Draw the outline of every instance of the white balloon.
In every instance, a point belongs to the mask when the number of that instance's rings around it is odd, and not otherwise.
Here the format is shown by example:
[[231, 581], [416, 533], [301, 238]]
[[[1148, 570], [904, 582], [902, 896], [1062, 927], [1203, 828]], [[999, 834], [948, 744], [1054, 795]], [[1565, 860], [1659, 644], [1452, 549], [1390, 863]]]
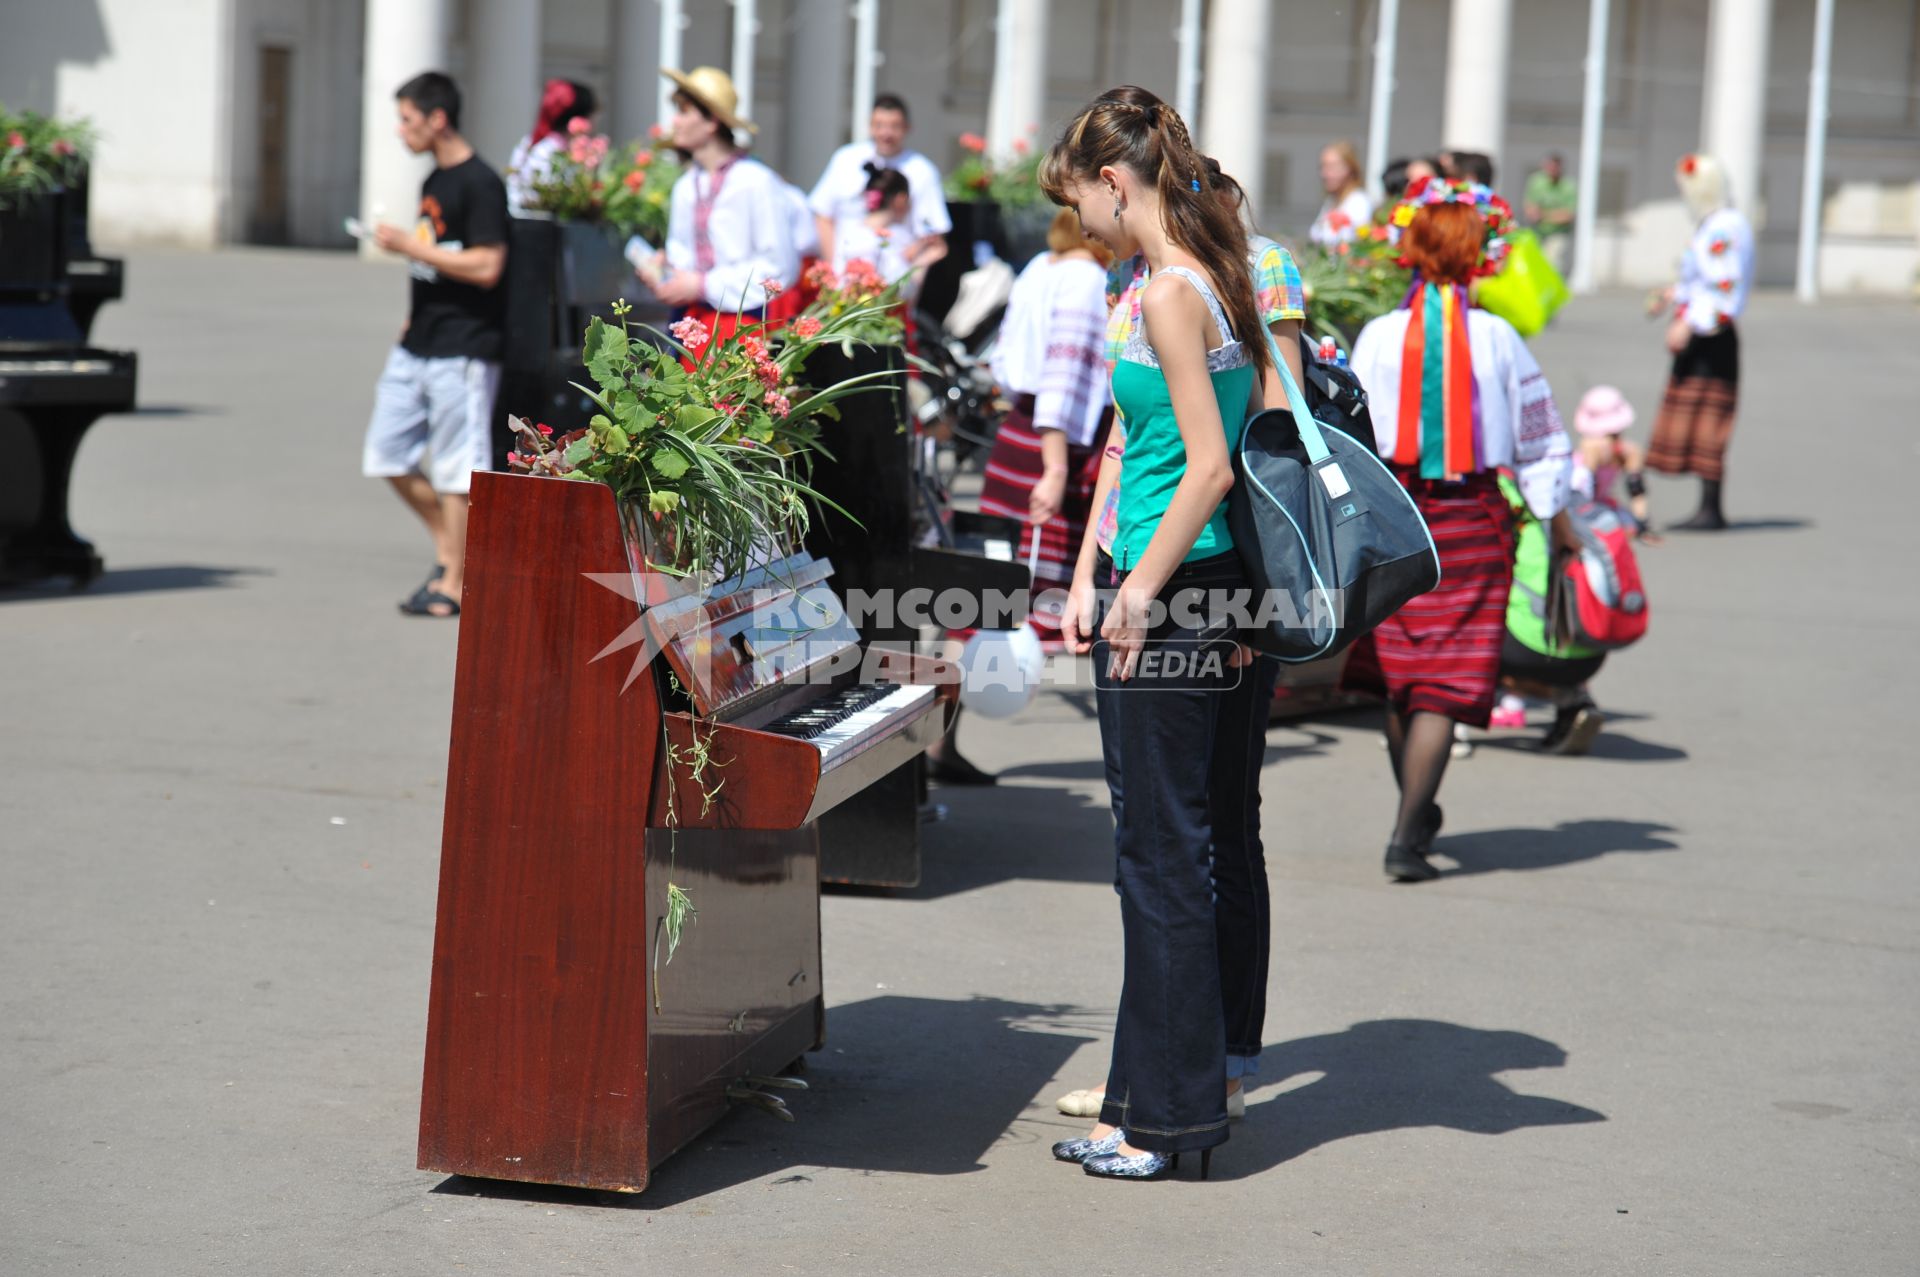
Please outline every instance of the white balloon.
[[960, 695], [962, 706], [990, 719], [1010, 717], [1022, 710], [1036, 695], [1045, 669], [1045, 654], [1038, 634], [1028, 625], [1011, 631], [977, 630], [968, 640], [958, 661], [963, 672]]

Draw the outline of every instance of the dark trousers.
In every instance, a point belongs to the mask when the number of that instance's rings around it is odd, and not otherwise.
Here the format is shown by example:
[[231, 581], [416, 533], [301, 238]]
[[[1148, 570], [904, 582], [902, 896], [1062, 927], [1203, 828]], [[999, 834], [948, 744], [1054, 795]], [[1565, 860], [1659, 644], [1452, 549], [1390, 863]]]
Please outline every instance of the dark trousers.
[[[1102, 1121], [1124, 1127], [1133, 1146], [1163, 1153], [1210, 1147], [1226, 1141], [1225, 1058], [1227, 1041], [1214, 887], [1213, 768], [1220, 760], [1244, 775], [1245, 730], [1228, 756], [1217, 759], [1222, 708], [1231, 688], [1251, 675], [1226, 664], [1231, 639], [1172, 613], [1151, 631], [1138, 673], [1124, 684], [1110, 677], [1108, 645], [1097, 641], [1093, 649], [1097, 696], [1116, 819], [1117, 878], [1124, 933], [1124, 976]], [[1159, 597], [1170, 604], [1178, 592], [1245, 589], [1238, 557], [1231, 553], [1181, 566]]]

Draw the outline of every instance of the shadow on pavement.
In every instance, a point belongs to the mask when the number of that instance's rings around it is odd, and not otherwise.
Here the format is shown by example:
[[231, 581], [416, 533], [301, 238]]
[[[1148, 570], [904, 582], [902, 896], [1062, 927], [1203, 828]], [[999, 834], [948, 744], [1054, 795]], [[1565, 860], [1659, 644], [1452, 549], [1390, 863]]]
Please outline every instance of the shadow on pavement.
[[1442, 878], [1455, 878], [1472, 874], [1556, 868], [1617, 853], [1639, 853], [1677, 850], [1679, 844], [1657, 835], [1677, 832], [1672, 827], [1652, 822], [1601, 819], [1563, 822], [1558, 828], [1478, 830], [1451, 835], [1443, 833], [1432, 850], [1455, 861], [1460, 868], [1443, 871]]
[[820, 1167], [871, 1173], [946, 1175], [980, 1172], [986, 1151], [1005, 1140], [1039, 1144], [1041, 1135], [1025, 1135], [1017, 1120], [1033, 1101], [1036, 1080], [1055, 1076], [1081, 1045], [1099, 1036], [1091, 1026], [1112, 1016], [1077, 1007], [1028, 1004], [984, 997], [958, 1001], [884, 995], [828, 1010], [825, 1048], [805, 1056], [809, 1092], [783, 1094], [797, 1119], [791, 1126], [756, 1111], [737, 1109], [656, 1170], [650, 1186], [638, 1196], [453, 1176], [432, 1189], [437, 1194], [634, 1209], [668, 1208], [743, 1183], [765, 1180], [767, 1189], [804, 1195]]
[[[1404, 1128], [1438, 1127], [1495, 1136], [1524, 1128], [1606, 1121], [1605, 1114], [1565, 1101], [1515, 1091], [1492, 1075], [1508, 1070], [1564, 1067], [1568, 1053], [1555, 1043], [1518, 1031], [1486, 1030], [1431, 1020], [1396, 1019], [1360, 1022], [1343, 1031], [1279, 1044], [1263, 1051], [1245, 1122], [1235, 1124], [1230, 1142], [1216, 1155], [1215, 1175], [1231, 1179], [1255, 1175], [1338, 1140]], [[1263, 1100], [1261, 1091], [1304, 1074], [1320, 1074], [1314, 1081]]]
[[[1628, 720], [1626, 715], [1616, 716], [1608, 713], [1608, 724], [1594, 740], [1585, 757], [1612, 761], [1653, 763], [1684, 761], [1689, 755], [1684, 749], [1643, 740], [1611, 729], [1615, 722]], [[1546, 733], [1543, 727], [1539, 732], [1476, 738], [1476, 747], [1538, 755], [1544, 760], [1562, 761], [1558, 756], [1540, 754], [1539, 743]]]
[[[1051, 785], [1000, 785], [989, 787], [932, 787], [931, 800], [948, 808], [945, 821], [922, 825], [922, 881], [918, 887], [892, 893], [903, 899], [935, 899], [1014, 879], [1111, 884], [1114, 875], [1112, 821], [1104, 789], [1096, 799]], [[1080, 763], [1053, 764], [1046, 775], [1057, 779]], [[1093, 778], [1103, 776], [1098, 758], [1084, 763]]]
[[234, 568], [199, 565], [164, 565], [120, 570], [109, 568], [84, 589], [75, 590], [68, 582], [49, 582], [13, 587], [0, 587], [0, 601], [109, 596], [170, 591], [227, 588], [238, 584], [241, 578], [273, 575], [270, 570], [262, 568]]

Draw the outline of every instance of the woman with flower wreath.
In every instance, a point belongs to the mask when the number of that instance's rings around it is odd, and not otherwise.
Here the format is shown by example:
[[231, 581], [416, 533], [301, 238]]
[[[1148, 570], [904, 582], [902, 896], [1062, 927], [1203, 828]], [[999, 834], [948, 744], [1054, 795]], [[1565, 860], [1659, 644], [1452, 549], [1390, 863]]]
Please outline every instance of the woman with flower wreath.
[[1356, 340], [1351, 366], [1371, 399], [1379, 456], [1391, 464], [1428, 523], [1440, 558], [1441, 584], [1413, 600], [1354, 647], [1344, 684], [1386, 697], [1388, 750], [1401, 797], [1385, 857], [1385, 872], [1396, 881], [1422, 881], [1439, 875], [1427, 858], [1443, 819], [1436, 798], [1449, 759], [1456, 722], [1485, 728], [1494, 704], [1514, 555], [1513, 519], [1499, 488], [1498, 471], [1511, 467], [1529, 510], [1551, 526], [1555, 545], [1576, 545], [1565, 510], [1569, 500], [1572, 448], [1543, 373], [1509, 322], [1470, 305], [1471, 280], [1494, 272], [1505, 255], [1511, 212], [1485, 185], [1424, 180], [1413, 183], [1390, 221], [1414, 282], [1399, 308], [1368, 323]]
[[1724, 171], [1710, 155], [1687, 155], [1680, 162], [1675, 175], [1689, 212], [1698, 220], [1690, 246], [1682, 259], [1679, 284], [1660, 293], [1650, 313], [1671, 310], [1665, 345], [1673, 357], [1669, 383], [1660, 408], [1646, 461], [1647, 467], [1670, 475], [1693, 473], [1701, 479], [1701, 501], [1697, 513], [1671, 530], [1712, 531], [1727, 527], [1721, 502], [1725, 454], [1735, 423], [1739, 376], [1739, 342], [1734, 320], [1743, 312], [1754, 271], [1754, 239], [1749, 221], [1728, 203]]
[[506, 173], [510, 211], [517, 216], [534, 207], [537, 196], [534, 186], [548, 177], [553, 159], [572, 144], [570, 140], [588, 132], [597, 107], [596, 96], [587, 85], [556, 77], [546, 82], [533, 130], [513, 148]]

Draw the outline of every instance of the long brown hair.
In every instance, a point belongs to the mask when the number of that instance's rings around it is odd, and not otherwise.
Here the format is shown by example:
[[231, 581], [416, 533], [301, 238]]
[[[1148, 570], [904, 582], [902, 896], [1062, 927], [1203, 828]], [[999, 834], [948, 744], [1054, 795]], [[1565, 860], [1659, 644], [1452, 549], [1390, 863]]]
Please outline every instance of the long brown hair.
[[1041, 163], [1039, 174], [1040, 187], [1055, 203], [1066, 205], [1069, 184], [1094, 180], [1102, 167], [1125, 167], [1141, 179], [1155, 183], [1163, 229], [1172, 242], [1207, 265], [1233, 330], [1260, 375], [1271, 369], [1272, 359], [1265, 341], [1253, 283], [1246, 232], [1237, 214], [1218, 197], [1203, 157], [1195, 149], [1184, 121], [1170, 105], [1143, 88], [1129, 85], [1110, 90], [1081, 110]]

